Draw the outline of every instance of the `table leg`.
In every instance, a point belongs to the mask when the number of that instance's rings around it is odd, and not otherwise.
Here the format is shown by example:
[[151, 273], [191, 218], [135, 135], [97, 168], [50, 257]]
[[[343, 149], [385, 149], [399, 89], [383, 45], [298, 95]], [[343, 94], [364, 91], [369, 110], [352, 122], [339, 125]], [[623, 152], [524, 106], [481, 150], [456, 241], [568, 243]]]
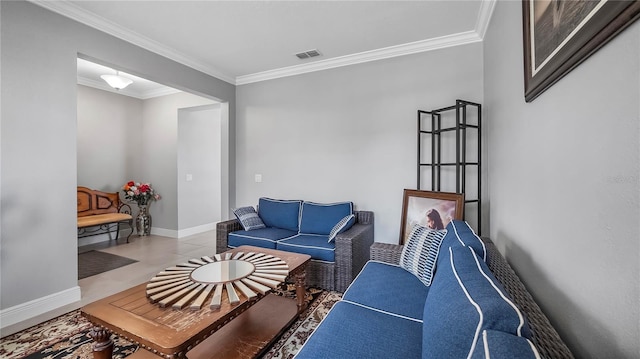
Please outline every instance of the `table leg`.
[[112, 357], [114, 344], [111, 338], [111, 333], [107, 330], [98, 326], [96, 326], [89, 332], [88, 336], [92, 338], [94, 342], [92, 346], [93, 350], [93, 359], [111, 359]]
[[295, 277], [296, 287], [296, 297], [297, 301], [298, 313], [301, 313], [306, 307], [305, 299], [306, 295], [306, 270], [302, 269]]

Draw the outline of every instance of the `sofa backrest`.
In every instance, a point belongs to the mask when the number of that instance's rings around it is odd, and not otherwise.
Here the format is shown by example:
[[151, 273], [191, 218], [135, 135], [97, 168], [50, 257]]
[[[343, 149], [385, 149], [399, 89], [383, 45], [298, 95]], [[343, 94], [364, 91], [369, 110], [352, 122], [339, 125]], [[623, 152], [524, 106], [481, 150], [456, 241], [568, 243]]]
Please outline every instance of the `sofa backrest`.
[[528, 321], [532, 330], [532, 341], [539, 353], [541, 358], [550, 359], [554, 358], [573, 359], [573, 355], [551, 323], [526, 288], [520, 279], [490, 239], [483, 237], [487, 251], [487, 265], [495, 276], [510, 295], [516, 305], [524, 311]]
[[[486, 261], [486, 250], [484, 242], [477, 236], [467, 222], [459, 220], [453, 220], [446, 226], [447, 233], [441, 244], [441, 248], [458, 247], [470, 247], [475, 251], [477, 255], [481, 257], [483, 261]], [[439, 265], [441, 260], [441, 256], [438, 256], [437, 265]]]
[[[445, 357], [460, 358], [469, 357], [481, 343], [483, 330], [493, 330], [507, 333], [514, 336], [528, 339], [532, 335], [522, 312], [511, 300], [489, 269], [484, 261], [472, 247], [452, 245], [445, 247], [441, 247], [437, 269], [425, 303], [423, 317], [423, 358], [441, 358]], [[429, 323], [438, 323], [430, 326]]]
[[301, 208], [302, 201], [298, 200], [280, 200], [263, 197], [259, 199], [258, 210], [258, 214], [259, 216], [267, 227], [273, 227], [291, 230], [297, 232], [299, 229], [299, 215]]
[[313, 234], [328, 235], [336, 224], [345, 217], [353, 214], [353, 202], [345, 202], [325, 204], [304, 201], [302, 204], [300, 219], [300, 233]]

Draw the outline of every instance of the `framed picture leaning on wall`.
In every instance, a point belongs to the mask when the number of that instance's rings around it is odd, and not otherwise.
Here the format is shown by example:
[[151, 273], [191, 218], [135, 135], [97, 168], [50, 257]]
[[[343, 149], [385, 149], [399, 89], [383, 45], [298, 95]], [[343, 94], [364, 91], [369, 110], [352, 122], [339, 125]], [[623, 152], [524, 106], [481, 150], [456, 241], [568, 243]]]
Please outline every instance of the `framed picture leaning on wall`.
[[460, 194], [445, 192], [438, 192], [415, 190], [404, 189], [402, 217], [400, 239], [400, 244], [406, 243], [414, 225], [418, 224], [436, 230], [444, 229], [451, 220], [456, 219], [460, 220], [463, 219], [464, 202], [464, 195]]
[[640, 16], [640, 1], [584, 0], [522, 0], [523, 9], [524, 81], [526, 103], [532, 101], [633, 22]]

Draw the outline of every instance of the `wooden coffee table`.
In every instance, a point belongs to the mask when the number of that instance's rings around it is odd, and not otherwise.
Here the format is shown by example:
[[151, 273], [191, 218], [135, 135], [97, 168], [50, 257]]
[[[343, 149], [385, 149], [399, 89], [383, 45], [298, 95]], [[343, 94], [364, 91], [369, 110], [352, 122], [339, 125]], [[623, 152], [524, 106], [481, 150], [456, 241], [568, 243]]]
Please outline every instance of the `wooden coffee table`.
[[311, 256], [287, 252], [248, 246], [242, 246], [223, 253], [252, 252], [270, 254], [283, 260], [289, 268], [288, 278], [294, 278], [296, 285], [296, 300], [272, 294], [258, 293], [250, 299], [241, 293], [233, 300], [237, 303], [232, 304], [227, 295], [222, 295], [219, 308], [211, 309], [208, 305], [196, 310], [189, 308], [175, 309], [170, 306], [161, 307], [156, 303], [152, 303], [147, 296], [147, 282], [87, 305], [81, 309], [82, 315], [95, 325], [90, 334], [94, 341], [93, 348], [94, 359], [112, 358], [113, 344], [110, 338], [112, 333], [135, 343], [146, 350], [138, 350], [133, 356], [144, 357], [152, 353], [167, 358], [212, 358], [216, 357], [233, 358], [251, 358], [260, 355], [298, 316], [305, 307], [304, 299], [306, 290], [305, 284], [306, 268]]

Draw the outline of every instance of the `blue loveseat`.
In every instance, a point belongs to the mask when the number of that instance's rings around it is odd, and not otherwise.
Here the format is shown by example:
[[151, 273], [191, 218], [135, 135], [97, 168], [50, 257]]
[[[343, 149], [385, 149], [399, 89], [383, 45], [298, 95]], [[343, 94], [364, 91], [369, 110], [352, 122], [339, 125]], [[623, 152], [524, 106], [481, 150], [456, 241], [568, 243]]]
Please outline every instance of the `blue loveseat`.
[[571, 353], [507, 263], [490, 241], [480, 239], [464, 221], [454, 221], [447, 226], [447, 233], [442, 240], [435, 262], [435, 271], [430, 286], [426, 286], [414, 275], [399, 265], [403, 246], [375, 243], [372, 247], [370, 260], [305, 343], [295, 358], [510, 358], [573, 358]]
[[[354, 211], [353, 203], [347, 202], [323, 204], [298, 200], [282, 200], [261, 197], [257, 207], [257, 214], [264, 227], [245, 231], [237, 218], [217, 224], [217, 253], [243, 245], [248, 245], [311, 255], [312, 260], [307, 267], [306, 279], [307, 285], [343, 292], [369, 259], [370, 251], [374, 236], [374, 214], [369, 211]], [[332, 238], [334, 227], [345, 218], [345, 224]]]

